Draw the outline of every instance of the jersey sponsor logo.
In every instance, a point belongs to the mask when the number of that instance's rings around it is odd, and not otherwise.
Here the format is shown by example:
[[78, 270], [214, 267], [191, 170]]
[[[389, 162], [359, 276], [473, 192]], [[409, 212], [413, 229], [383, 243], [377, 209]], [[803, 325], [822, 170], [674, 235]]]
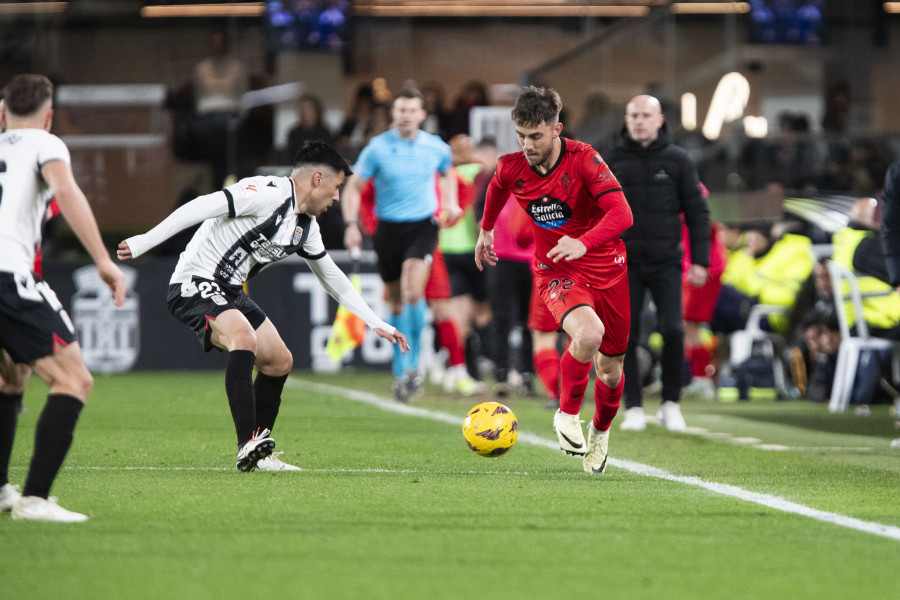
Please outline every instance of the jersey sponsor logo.
[[561, 200], [547, 195], [544, 195], [536, 200], [529, 201], [526, 207], [528, 214], [537, 225], [545, 229], [555, 229], [564, 225], [572, 216], [572, 211], [570, 206]]
[[260, 233], [256, 239], [250, 241], [251, 250], [260, 262], [265, 259], [272, 261], [276, 261], [284, 258], [286, 254], [281, 246], [267, 239], [264, 234]]
[[140, 345], [140, 323], [139, 298], [133, 289], [138, 276], [138, 270], [124, 265], [119, 265], [125, 275], [126, 288], [126, 300], [121, 308], [115, 308], [110, 290], [100, 278], [95, 266], [91, 265], [77, 270], [72, 274], [77, 290], [71, 299], [73, 320], [85, 363], [91, 371], [104, 372], [128, 371], [137, 361]]

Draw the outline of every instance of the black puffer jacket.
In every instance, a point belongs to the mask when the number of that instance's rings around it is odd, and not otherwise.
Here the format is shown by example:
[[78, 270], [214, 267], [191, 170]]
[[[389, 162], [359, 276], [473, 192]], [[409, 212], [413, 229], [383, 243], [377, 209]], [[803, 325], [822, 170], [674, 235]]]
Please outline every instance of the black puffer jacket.
[[639, 268], [643, 265], [654, 265], [681, 260], [683, 255], [681, 243], [681, 212], [690, 231], [691, 263], [709, 267], [710, 239], [710, 223], [708, 206], [700, 191], [698, 173], [693, 161], [686, 151], [670, 142], [666, 122], [655, 139], [646, 149], [631, 139], [623, 127], [623, 143], [602, 155], [621, 185], [634, 217], [634, 224], [620, 236], [626, 244], [629, 267]]

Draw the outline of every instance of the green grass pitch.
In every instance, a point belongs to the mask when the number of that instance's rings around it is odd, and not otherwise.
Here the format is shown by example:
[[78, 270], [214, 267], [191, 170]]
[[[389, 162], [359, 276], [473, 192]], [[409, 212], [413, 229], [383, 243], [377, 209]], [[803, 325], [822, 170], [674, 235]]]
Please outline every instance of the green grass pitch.
[[[886, 407], [874, 406], [870, 418], [828, 414], [826, 407], [803, 402], [727, 405], [687, 398], [683, 408], [692, 432], [676, 435], [651, 424], [644, 433], [619, 432], [615, 421], [610, 444], [611, 465], [602, 477], [583, 474], [580, 461], [553, 449], [552, 414], [533, 399], [508, 399], [522, 430], [518, 444], [502, 458], [481, 458], [465, 447], [460, 428], [464, 413], [481, 398], [453, 398], [433, 390], [412, 401], [408, 414], [394, 411], [388, 374], [357, 372], [323, 375], [295, 372], [289, 380], [274, 437], [284, 460], [304, 468], [301, 473], [241, 473], [234, 469], [235, 444], [221, 372], [100, 375], [76, 431], [75, 441], [53, 491], [64, 507], [90, 515], [87, 524], [18, 522], [0, 513], [0, 599], [35, 599], [433, 599], [590, 598], [607, 599], [890, 599], [900, 597], [900, 518], [900, 450], [890, 448], [890, 439], [900, 436]], [[11, 481], [23, 484], [36, 421], [47, 391], [42, 382], [30, 382], [11, 463]], [[815, 517], [820, 514], [852, 518], [850, 527]], [[749, 501], [742, 494], [777, 498], [775, 505]], [[737, 496], [697, 484], [726, 484]], [[853, 523], [872, 523], [881, 533], [855, 529]], [[810, 509], [813, 517], [784, 510], [797, 505]], [[590, 399], [581, 414], [585, 420], [593, 413]], [[659, 399], [646, 403], [651, 416]]]

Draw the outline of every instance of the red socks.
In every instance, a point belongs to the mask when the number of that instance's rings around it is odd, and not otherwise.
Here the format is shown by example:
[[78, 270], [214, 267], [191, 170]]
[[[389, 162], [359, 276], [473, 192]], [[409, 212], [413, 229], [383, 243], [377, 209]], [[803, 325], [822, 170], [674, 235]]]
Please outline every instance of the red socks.
[[589, 378], [590, 372], [594, 361], [580, 362], [567, 351], [561, 357], [559, 365], [561, 377], [560, 411], [569, 414], [579, 414]]
[[435, 329], [438, 340], [440, 346], [447, 349], [449, 354], [449, 366], [455, 366], [465, 363], [465, 352], [463, 347], [460, 342], [456, 326], [452, 319], [448, 319], [434, 324]]
[[702, 345], [693, 347], [685, 348], [689, 358], [691, 374], [695, 377], [705, 377], [709, 376], [707, 369], [711, 362], [711, 357], [709, 349]]
[[594, 428], [598, 431], [607, 431], [610, 427], [613, 419], [616, 415], [620, 405], [620, 401], [623, 391], [625, 377], [624, 372], [615, 388], [610, 388], [598, 378], [595, 382], [594, 391], [596, 410], [593, 420]]
[[549, 399], [560, 399], [560, 357], [556, 349], [547, 348], [536, 353], [533, 358], [536, 373], [544, 387], [547, 393]]

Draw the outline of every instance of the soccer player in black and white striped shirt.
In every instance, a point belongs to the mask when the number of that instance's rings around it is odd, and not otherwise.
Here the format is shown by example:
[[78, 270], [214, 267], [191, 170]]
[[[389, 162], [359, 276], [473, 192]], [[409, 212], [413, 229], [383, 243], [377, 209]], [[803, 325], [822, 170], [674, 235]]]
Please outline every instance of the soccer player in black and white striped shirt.
[[[215, 193], [201, 196], [182, 206], [147, 233], [126, 239], [119, 244], [118, 257], [124, 260], [139, 256], [178, 232], [199, 223], [203, 223], [185, 248], [169, 283], [168, 302], [170, 313], [196, 331], [207, 351], [215, 347], [229, 353], [226, 371], [226, 393], [235, 425], [239, 450], [236, 465], [239, 470], [298, 470], [272, 455], [275, 443], [269, 436], [278, 413], [283, 387], [292, 366], [292, 355], [269, 318], [243, 290], [241, 285], [265, 266], [295, 253], [304, 258], [327, 291], [346, 308], [363, 319], [381, 337], [398, 345], [404, 353], [409, 347], [404, 335], [378, 317], [353, 288], [352, 284], [325, 251], [316, 217], [336, 202], [345, 179], [352, 170], [334, 148], [322, 142], [308, 142], [298, 151], [290, 177], [259, 176], [246, 178]], [[255, 381], [251, 378], [254, 365], [259, 369]]]

